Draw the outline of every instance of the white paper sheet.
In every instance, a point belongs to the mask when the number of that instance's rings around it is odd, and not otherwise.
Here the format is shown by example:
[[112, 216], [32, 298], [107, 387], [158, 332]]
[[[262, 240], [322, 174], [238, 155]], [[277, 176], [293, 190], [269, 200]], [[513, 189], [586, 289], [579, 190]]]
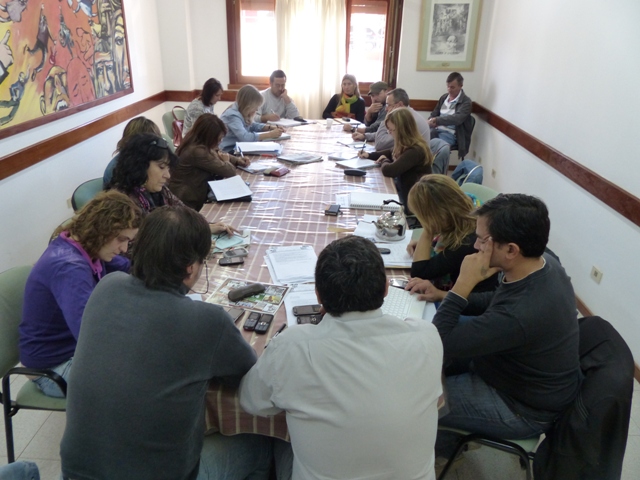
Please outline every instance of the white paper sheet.
[[292, 286], [284, 301], [288, 327], [297, 326], [297, 317], [293, 314], [293, 307], [307, 305], [312, 305], [317, 303], [317, 298], [315, 292], [315, 284], [297, 284]]
[[221, 180], [212, 181], [208, 182], [215, 196], [217, 201], [231, 200], [234, 199], [253, 195], [252, 192], [240, 176], [237, 175]]
[[267, 256], [270, 261], [276, 277], [272, 280], [285, 284], [314, 282], [315, 267], [317, 260], [317, 256], [311, 244], [301, 246], [290, 246], [272, 247], [267, 250]]

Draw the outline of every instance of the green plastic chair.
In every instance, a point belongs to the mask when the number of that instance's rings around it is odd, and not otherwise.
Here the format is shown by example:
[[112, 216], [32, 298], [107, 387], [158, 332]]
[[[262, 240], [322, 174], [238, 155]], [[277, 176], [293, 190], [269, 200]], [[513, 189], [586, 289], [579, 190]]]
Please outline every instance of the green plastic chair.
[[77, 212], [96, 196], [99, 192], [103, 190], [103, 177], [98, 178], [87, 181], [78, 186], [73, 193], [71, 201], [74, 212]]
[[540, 441], [540, 437], [517, 440], [507, 440], [487, 435], [479, 434], [448, 427], [439, 426], [438, 430], [456, 433], [462, 436], [449, 460], [447, 464], [436, 480], [443, 480], [446, 476], [454, 462], [454, 459], [463, 452], [465, 446], [470, 443], [475, 443], [506, 452], [518, 456], [520, 460], [520, 465], [526, 472], [526, 480], [533, 480], [531, 464], [535, 454], [534, 452]]
[[499, 195], [499, 193], [492, 189], [483, 185], [472, 183], [463, 183], [460, 188], [466, 193], [470, 193], [480, 200], [483, 204]]
[[19, 391], [15, 399], [11, 399], [10, 382], [10, 376], [19, 374], [23, 375], [46, 376], [56, 381], [66, 395], [66, 382], [59, 375], [52, 371], [19, 367], [15, 367], [19, 362], [19, 337], [18, 328], [21, 320], [25, 286], [32, 266], [20, 266], [0, 273], [0, 374], [2, 378], [2, 391], [0, 395], [0, 401], [3, 405], [8, 463], [15, 462], [13, 435], [12, 417], [21, 409], [66, 411], [66, 399], [49, 397], [43, 394], [33, 381], [28, 381]]

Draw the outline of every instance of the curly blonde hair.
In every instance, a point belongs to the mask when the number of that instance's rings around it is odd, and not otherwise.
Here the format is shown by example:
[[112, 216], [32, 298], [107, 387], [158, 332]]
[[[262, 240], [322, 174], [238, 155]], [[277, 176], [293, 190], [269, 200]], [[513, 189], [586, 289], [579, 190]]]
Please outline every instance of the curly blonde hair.
[[82, 246], [90, 257], [95, 258], [102, 247], [116, 237], [122, 230], [139, 228], [142, 222], [143, 216], [141, 209], [126, 195], [114, 190], [101, 192], [92, 200], [83, 207], [68, 226], [62, 228], [68, 231], [70, 236], [76, 239]]
[[470, 197], [463, 192], [456, 182], [446, 175], [436, 174], [430, 174], [422, 177], [411, 189], [408, 196], [409, 207], [415, 214], [423, 227], [433, 235], [440, 235], [440, 241], [445, 248], [456, 249], [462, 245], [466, 237], [475, 231], [476, 220], [472, 213], [474, 208]]

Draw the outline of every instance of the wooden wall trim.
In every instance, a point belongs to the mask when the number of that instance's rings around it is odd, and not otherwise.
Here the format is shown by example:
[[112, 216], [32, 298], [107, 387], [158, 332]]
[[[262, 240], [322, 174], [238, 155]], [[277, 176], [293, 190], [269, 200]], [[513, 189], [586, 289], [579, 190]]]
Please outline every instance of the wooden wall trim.
[[487, 123], [536, 156], [614, 210], [635, 224], [640, 226], [640, 199], [567, 156], [556, 150], [499, 116], [474, 101], [472, 112]]
[[97, 119], [32, 145], [21, 150], [0, 158], [0, 181], [36, 164], [50, 157], [76, 145], [106, 130], [165, 102], [166, 96], [164, 91], [129, 105]]

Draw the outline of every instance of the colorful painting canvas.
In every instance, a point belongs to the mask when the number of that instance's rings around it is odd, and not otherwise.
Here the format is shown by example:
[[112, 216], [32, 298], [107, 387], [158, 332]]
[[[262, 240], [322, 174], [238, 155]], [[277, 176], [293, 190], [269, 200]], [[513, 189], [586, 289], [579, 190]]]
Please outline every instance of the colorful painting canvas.
[[47, 122], [133, 91], [122, 0], [0, 0], [0, 138]]

